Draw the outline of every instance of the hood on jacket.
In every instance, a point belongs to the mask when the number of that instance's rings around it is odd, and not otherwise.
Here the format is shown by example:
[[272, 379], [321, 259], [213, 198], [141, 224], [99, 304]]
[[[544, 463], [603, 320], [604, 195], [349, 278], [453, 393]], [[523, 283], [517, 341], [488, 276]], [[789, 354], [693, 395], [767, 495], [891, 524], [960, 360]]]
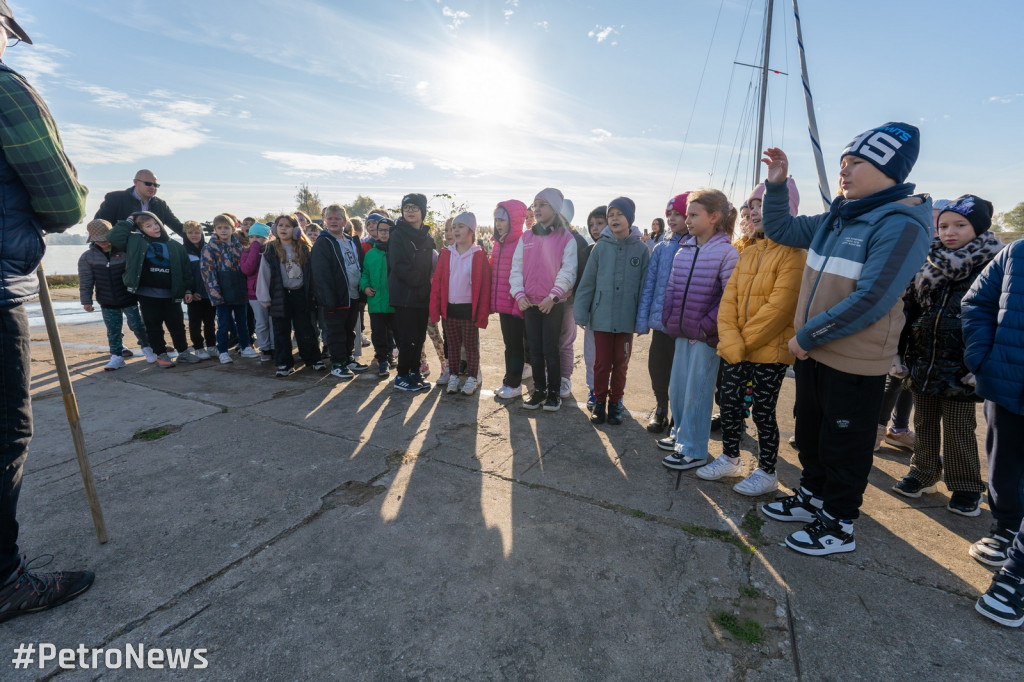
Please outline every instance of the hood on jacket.
[[[517, 238], [521, 236], [524, 228], [527, 211], [527, 206], [519, 200], [512, 199], [499, 202], [498, 206], [504, 208], [508, 214], [510, 227], [508, 235], [510, 237]], [[496, 233], [491, 239], [497, 243], [499, 239]]]
[[205, 247], [207, 243], [204, 235], [198, 244], [194, 244], [186, 237], [183, 241], [183, 245], [187, 254], [194, 256], [201, 257], [203, 248]]
[[[632, 241], [637, 241], [641, 239], [641, 235], [639, 230], [635, 225], [631, 225], [629, 233], [622, 241], [628, 243]], [[615, 237], [611, 230], [610, 226], [606, 226], [602, 229], [601, 236], [600, 234], [602, 240], [606, 238], [616, 242], [619, 241], [617, 237]]]

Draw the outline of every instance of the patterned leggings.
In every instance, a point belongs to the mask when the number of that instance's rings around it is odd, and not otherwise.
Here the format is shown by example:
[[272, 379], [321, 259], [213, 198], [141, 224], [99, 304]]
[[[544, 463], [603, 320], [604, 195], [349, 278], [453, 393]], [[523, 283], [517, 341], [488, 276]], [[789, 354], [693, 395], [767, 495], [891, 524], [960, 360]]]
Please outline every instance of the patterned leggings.
[[938, 482], [941, 477], [951, 491], [982, 493], [987, 489], [980, 476], [980, 464], [976, 436], [976, 403], [969, 401], [959, 401], [921, 394], [914, 391], [913, 395], [914, 407], [915, 450], [911, 459], [909, 475], [926, 487]]
[[472, 321], [450, 318], [442, 318], [442, 325], [447, 343], [448, 365], [453, 376], [458, 376], [460, 357], [464, 351], [468, 367], [468, 375], [475, 378], [480, 370], [480, 357], [479, 330]]
[[755, 363], [744, 361], [736, 364], [722, 363], [720, 398], [723, 454], [732, 457], [740, 457], [739, 445], [742, 434], [744, 418], [749, 413], [752, 417], [758, 432], [759, 457], [758, 466], [767, 473], [774, 474], [779, 444], [779, 432], [776, 417], [776, 406], [787, 365], [780, 363]]

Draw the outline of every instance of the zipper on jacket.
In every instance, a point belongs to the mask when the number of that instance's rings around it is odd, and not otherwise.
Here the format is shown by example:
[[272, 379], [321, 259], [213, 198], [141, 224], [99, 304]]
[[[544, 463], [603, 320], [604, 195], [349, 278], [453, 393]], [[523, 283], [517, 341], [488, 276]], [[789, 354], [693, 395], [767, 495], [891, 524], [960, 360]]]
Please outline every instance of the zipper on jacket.
[[936, 356], [938, 340], [937, 338], [939, 325], [946, 305], [949, 297], [949, 289], [947, 286], [941, 303], [937, 312], [932, 332], [933, 335], [932, 342], [931, 354], [928, 367], [920, 391], [922, 394], [929, 383]]
[[[751, 281], [747, 291], [744, 319], [744, 325], [748, 319], [749, 321], [749, 312], [750, 294], [753, 288], [754, 278], [751, 278]], [[768, 246], [767, 238], [766, 237], [764, 246], [758, 258], [757, 271], [760, 271], [760, 267], [764, 256], [766, 253]]]
[[683, 332], [683, 323], [686, 300], [687, 300], [689, 288], [692, 280], [692, 276], [699, 254], [700, 246], [695, 246], [695, 252], [687, 279], [687, 283], [684, 292], [680, 310], [679, 330], [681, 335]]
[[806, 325], [809, 315], [809, 311], [819, 282], [824, 271], [826, 265], [839, 241], [844, 226], [841, 219], [837, 218], [839, 225], [837, 229], [835, 239], [830, 248], [828, 254], [822, 262], [821, 267], [818, 271], [817, 276], [809, 294], [805, 310], [804, 324]]

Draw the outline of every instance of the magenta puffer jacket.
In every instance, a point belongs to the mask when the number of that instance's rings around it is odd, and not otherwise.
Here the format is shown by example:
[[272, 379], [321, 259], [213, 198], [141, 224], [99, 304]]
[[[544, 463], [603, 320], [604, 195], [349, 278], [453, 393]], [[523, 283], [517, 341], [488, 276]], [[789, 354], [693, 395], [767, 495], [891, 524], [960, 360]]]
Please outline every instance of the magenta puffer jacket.
[[240, 267], [242, 271], [246, 276], [247, 280], [248, 297], [250, 301], [257, 300], [256, 289], [260, 264], [262, 257], [262, 247], [254, 238], [248, 247], [243, 250], [240, 257]]
[[717, 321], [719, 305], [728, 280], [738, 259], [738, 252], [731, 244], [728, 235], [717, 233], [699, 247], [694, 236], [684, 237], [674, 258], [665, 293], [662, 319], [666, 333], [673, 338], [687, 338], [701, 341], [712, 347], [716, 347], [718, 342]]
[[490, 265], [492, 278], [490, 309], [495, 312], [510, 314], [522, 317], [523, 315], [510, 292], [509, 276], [516, 247], [522, 235], [527, 209], [523, 202], [514, 199], [500, 202], [497, 205], [504, 208], [509, 216], [510, 230], [502, 240], [496, 236], [492, 238], [494, 244], [492, 249]]

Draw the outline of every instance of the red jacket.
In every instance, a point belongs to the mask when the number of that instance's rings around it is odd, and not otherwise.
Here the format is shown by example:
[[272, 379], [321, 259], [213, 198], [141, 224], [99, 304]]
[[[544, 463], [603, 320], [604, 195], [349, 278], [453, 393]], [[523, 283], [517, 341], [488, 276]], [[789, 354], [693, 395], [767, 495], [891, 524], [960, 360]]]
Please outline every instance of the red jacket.
[[[472, 299], [472, 315], [475, 326], [482, 329], [487, 327], [490, 310], [491, 273], [486, 252], [482, 248], [474, 253], [472, 258], [471, 283], [473, 288]], [[446, 318], [450, 275], [450, 264], [451, 252], [446, 248], [441, 250], [433, 276], [430, 297], [430, 321], [435, 324], [442, 318]]]

